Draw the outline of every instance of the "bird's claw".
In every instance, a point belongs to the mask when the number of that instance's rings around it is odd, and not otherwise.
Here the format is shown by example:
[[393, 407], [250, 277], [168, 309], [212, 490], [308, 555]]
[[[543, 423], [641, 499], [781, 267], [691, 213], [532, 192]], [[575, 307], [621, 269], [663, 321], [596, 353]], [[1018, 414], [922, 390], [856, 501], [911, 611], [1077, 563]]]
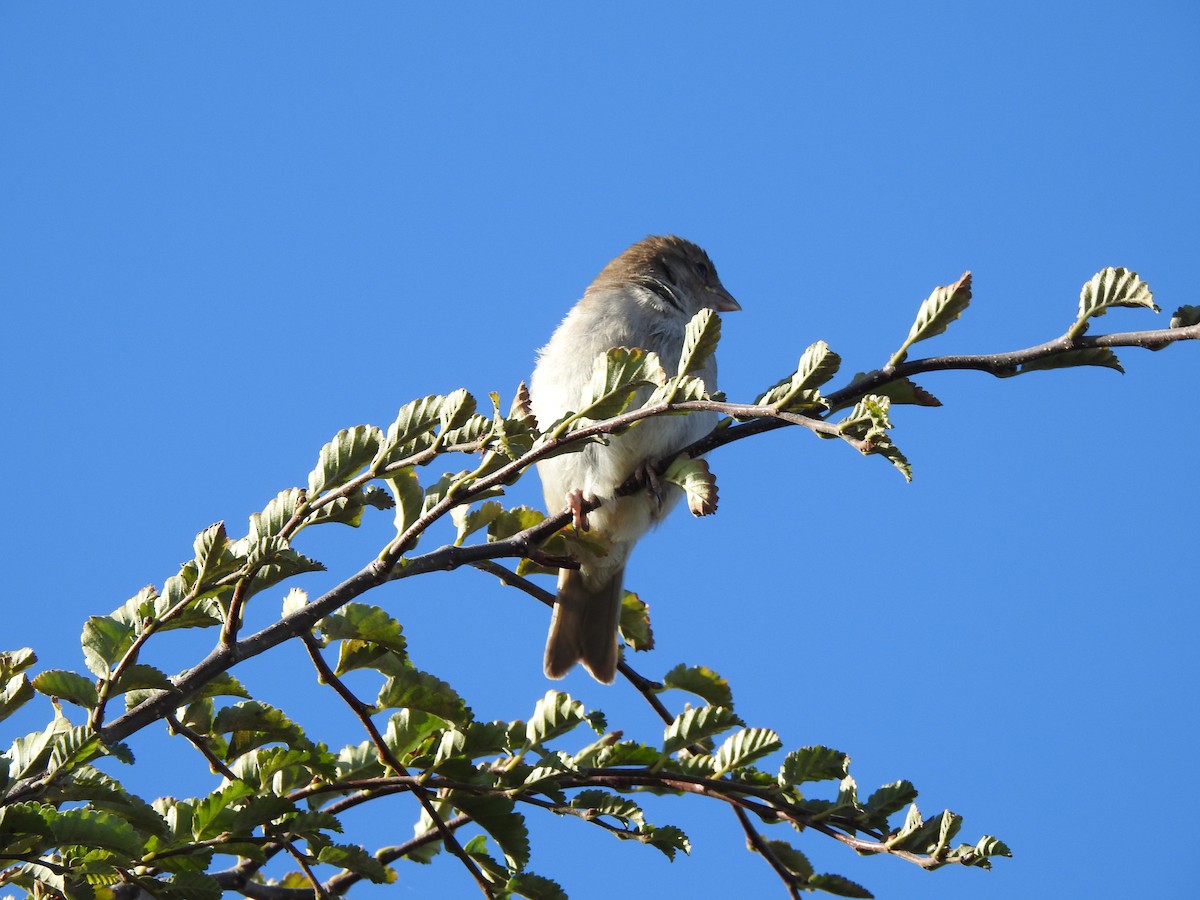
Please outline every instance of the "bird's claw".
[[587, 514], [583, 508], [583, 494], [581, 490], [577, 489], [568, 493], [567, 498], [568, 508], [571, 513], [574, 526], [577, 531], [586, 532], [590, 529]]

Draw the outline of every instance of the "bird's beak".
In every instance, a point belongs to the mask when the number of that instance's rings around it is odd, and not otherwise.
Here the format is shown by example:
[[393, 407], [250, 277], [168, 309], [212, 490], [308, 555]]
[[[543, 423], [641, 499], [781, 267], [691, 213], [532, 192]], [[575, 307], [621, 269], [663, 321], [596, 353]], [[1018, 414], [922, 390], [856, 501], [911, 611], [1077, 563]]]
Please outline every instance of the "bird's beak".
[[740, 311], [742, 308], [738, 302], [727, 291], [722, 288], [707, 288], [717, 295], [717, 300], [714, 308], [719, 312], [727, 312]]

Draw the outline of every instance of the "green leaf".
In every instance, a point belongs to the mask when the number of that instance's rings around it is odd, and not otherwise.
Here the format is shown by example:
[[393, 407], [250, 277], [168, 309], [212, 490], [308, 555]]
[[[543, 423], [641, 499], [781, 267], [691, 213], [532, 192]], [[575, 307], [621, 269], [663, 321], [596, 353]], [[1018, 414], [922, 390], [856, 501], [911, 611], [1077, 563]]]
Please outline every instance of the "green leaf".
[[1081, 289], [1077, 320], [1066, 334], [1070, 338], [1077, 337], [1085, 331], [1089, 319], [1102, 316], [1112, 307], [1143, 307], [1159, 312], [1148, 286], [1136, 273], [1121, 267], [1106, 267], [1091, 278]]
[[840, 434], [862, 441], [861, 451], [869, 455], [878, 454], [889, 460], [908, 481], [912, 480], [911, 464], [891, 440], [888, 430], [892, 427], [889, 415], [891, 401], [887, 397], [871, 394], [860, 399], [849, 415], [838, 424]]
[[953, 321], [957, 319], [967, 307], [971, 299], [971, 274], [968, 270], [956, 283], [936, 288], [920, 307], [916, 318], [905, 341], [889, 361], [889, 366], [894, 366], [903, 362], [907, 355], [907, 350], [915, 343], [943, 333]]
[[457, 724], [464, 724], [470, 720], [471, 714], [462, 698], [445, 682], [434, 676], [408, 666], [402, 671], [389, 677], [381, 689], [376, 704], [379, 708], [408, 708], [427, 712]]
[[1194, 305], [1182, 305], [1174, 313], [1169, 324], [1169, 328], [1177, 328], [1190, 327], [1200, 323], [1200, 306]]
[[397, 535], [402, 534], [418, 520], [421, 514], [424, 497], [424, 493], [415, 471], [411, 466], [396, 471], [385, 480], [390, 486], [396, 502], [394, 519]]
[[[875, 388], [876, 394], [886, 397], [894, 404], [913, 405], [927, 407], [938, 407], [942, 405], [940, 400], [926, 390], [907, 378], [901, 378], [886, 382]], [[865, 373], [857, 373], [852, 380], [852, 384], [865, 377]]]
[[23, 674], [15, 674], [0, 683], [0, 722], [15, 712], [32, 698], [34, 691], [28, 678]]
[[678, 485], [684, 492], [690, 512], [697, 517], [710, 515], [716, 512], [719, 498], [715, 478], [712, 474], [706, 460], [699, 458], [692, 458], [685, 454], [679, 454], [660, 478], [664, 481]]
[[456, 507], [451, 510], [451, 517], [456, 527], [457, 531], [455, 546], [461, 546], [466, 538], [480, 529], [487, 527], [499, 516], [504, 512], [503, 506], [495, 501], [488, 501], [475, 508], [465, 505]]
[[684, 343], [677, 371], [678, 376], [691, 375], [701, 372], [715, 351], [721, 336], [721, 324], [720, 319], [713, 310], [706, 308], [694, 315], [686, 327]]
[[372, 466], [377, 469], [410, 456], [430, 446], [433, 438], [428, 435], [441, 421], [440, 417], [446, 398], [440, 395], [430, 395], [404, 405], [399, 411], [397, 418], [390, 427]]
[[334, 640], [356, 640], [373, 644], [400, 653], [406, 653], [406, 640], [403, 635], [402, 625], [381, 608], [352, 601], [320, 621], [318, 626], [325, 636]]
[[575, 418], [584, 418], [597, 421], [614, 417], [625, 411], [632, 402], [636, 392], [643, 387], [652, 387], [665, 383], [666, 377], [656, 353], [637, 348], [612, 348], [596, 360], [589, 393], [582, 408]]
[[83, 809], [60, 810], [50, 822], [56, 844], [60, 846], [74, 844], [111, 850], [124, 854], [130, 859], [138, 859], [143, 852], [144, 840], [129, 823], [120, 817], [106, 812]]
[[300, 505], [304, 500], [304, 492], [297, 488], [289, 488], [276, 495], [261, 512], [251, 514], [249, 531], [246, 540], [250, 549], [265, 539], [279, 536]]
[[230, 733], [229, 747], [225, 759], [231, 759], [256, 748], [271, 743], [280, 743], [290, 746], [299, 746], [307, 742], [302, 729], [278, 709], [267, 704], [252, 700], [239, 703], [222, 709], [215, 715], [211, 730], [217, 734]]
[[619, 626], [621, 635], [627, 645], [635, 651], [648, 651], [654, 648], [654, 639], [649, 616], [648, 605], [632, 592], [624, 591], [622, 597]]
[[777, 840], [769, 840], [765, 842], [775, 859], [803, 883], [813, 876], [814, 872], [811, 864], [805, 855], [785, 841]]
[[450, 724], [446, 719], [420, 710], [405, 708], [391, 715], [384, 737], [385, 743], [395, 756], [403, 761], [424, 744], [429, 737], [445, 730]]
[[729, 708], [714, 706], [705, 706], [697, 708], [689, 708], [678, 714], [670, 725], [665, 728], [663, 752], [669, 755], [698, 742], [726, 731], [743, 723]]
[[681, 663], [670, 670], [663, 678], [663, 689], [681, 689], [701, 697], [711, 705], [733, 708], [732, 692], [727, 681], [709, 668], [702, 666], [689, 667]]
[[673, 861], [678, 850], [690, 855], [691, 844], [686, 834], [678, 828], [673, 826], [659, 826], [648, 825], [636, 835], [637, 839], [660, 850], [668, 859]]
[[871, 818], [881, 827], [885, 824], [888, 817], [914, 801], [917, 796], [917, 791], [913, 784], [906, 780], [900, 780], [883, 786], [871, 794], [866, 803], [866, 809]]
[[374, 883], [381, 884], [395, 883], [396, 872], [382, 863], [360, 846], [355, 845], [327, 844], [317, 854], [317, 862], [330, 864], [363, 876]]
[[195, 584], [205, 584], [226, 574], [236, 571], [240, 564], [240, 560], [231, 550], [223, 522], [217, 522], [198, 534], [194, 542], [194, 564], [196, 568]]
[[81, 640], [86, 664], [89, 670], [99, 677], [107, 677], [111, 666], [115, 665], [130, 648], [134, 638], [134, 631], [133, 627], [112, 617], [90, 617], [84, 625]]
[[570, 800], [570, 807], [575, 810], [579, 810], [582, 818], [589, 820], [602, 816], [608, 816], [616, 819], [625, 825], [644, 825], [644, 813], [640, 806], [628, 798], [616, 795], [604, 790], [590, 789], [581, 791]]
[[448, 433], [464, 426], [475, 412], [476, 404], [474, 397], [465, 390], [460, 388], [445, 397], [438, 413], [441, 426], [441, 438], [443, 442]]
[[744, 728], [728, 737], [717, 750], [713, 757], [718, 770], [718, 777], [734, 769], [742, 767], [781, 748], [782, 742], [779, 736], [773, 730], [762, 728]]
[[383, 434], [378, 427], [366, 425], [358, 425], [352, 428], [339, 431], [332, 440], [321, 448], [317, 465], [308, 476], [308, 498], [313, 499], [327, 491], [344, 485], [367, 466], [376, 456], [383, 441]]
[[1108, 367], [1124, 374], [1124, 369], [1115, 353], [1108, 347], [1092, 347], [1071, 350], [1038, 359], [1022, 364], [1014, 375], [1029, 372], [1080, 366]]
[[201, 872], [187, 871], [180, 871], [172, 874], [169, 881], [158, 883], [154, 890], [153, 896], [162, 900], [220, 900], [224, 892], [217, 880]]
[[573, 700], [568, 694], [553, 690], [548, 690], [544, 697], [537, 701], [534, 712], [528, 721], [526, 728], [527, 739], [530, 744], [536, 746], [568, 732], [585, 720], [585, 708], [581, 702]]
[[815, 745], [801, 748], [787, 754], [781, 766], [778, 777], [779, 785], [786, 786], [826, 780], [840, 780], [848, 774], [849, 758], [846, 754], [828, 747]]
[[756, 400], [755, 405], [768, 405], [782, 411], [802, 411], [828, 407], [818, 389], [837, 373], [842, 359], [822, 340], [810, 345], [802, 354], [795, 372], [772, 387]]
[[568, 900], [568, 896], [558, 883], [548, 878], [527, 872], [521, 872], [509, 879], [505, 886], [506, 890], [512, 895], [535, 900]]
[[808, 880], [808, 886], [827, 893], [845, 897], [870, 899], [875, 896], [864, 887], [839, 875], [833, 874], [812, 875]]
[[34, 678], [32, 682], [33, 688], [46, 695], [59, 698], [89, 710], [94, 708], [98, 702], [97, 688], [94, 682], [76, 673], [63, 670], [47, 670]]
[[480, 796], [457, 791], [451, 793], [450, 799], [454, 806], [471, 816], [498, 844], [511, 871], [518, 872], [528, 864], [530, 849], [528, 832], [523, 815], [514, 811], [515, 804], [512, 799], [496, 795]]

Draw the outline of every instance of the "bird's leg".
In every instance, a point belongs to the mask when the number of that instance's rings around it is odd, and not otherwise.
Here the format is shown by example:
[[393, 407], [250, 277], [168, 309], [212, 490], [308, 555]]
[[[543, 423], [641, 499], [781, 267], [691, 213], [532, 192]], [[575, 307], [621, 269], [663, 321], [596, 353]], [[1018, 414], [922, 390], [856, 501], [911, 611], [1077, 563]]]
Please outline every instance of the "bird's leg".
[[578, 531], [586, 532], [590, 528], [587, 515], [583, 508], [583, 493], [581, 489], [575, 489], [568, 493], [567, 498], [568, 509], [570, 510], [575, 528]]
[[656, 468], [661, 460], [647, 460], [640, 464], [638, 471], [639, 479], [645, 482], [648, 491], [654, 500], [656, 510], [661, 512], [664, 502], [662, 486]]

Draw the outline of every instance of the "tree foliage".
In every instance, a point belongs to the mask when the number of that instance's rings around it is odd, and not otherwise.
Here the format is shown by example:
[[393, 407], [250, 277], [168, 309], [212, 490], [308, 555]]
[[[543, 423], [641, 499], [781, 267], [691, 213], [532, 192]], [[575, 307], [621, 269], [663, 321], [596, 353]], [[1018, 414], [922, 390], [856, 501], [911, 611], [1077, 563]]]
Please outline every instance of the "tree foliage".
[[[222, 522], [201, 530], [181, 570], [82, 626], [82, 671], [35, 670], [36, 656], [29, 648], [0, 653], [0, 720], [43, 694], [53, 706], [47, 727], [15, 739], [0, 760], [0, 884], [40, 896], [107, 899], [135, 886], [156, 897], [198, 900], [229, 890], [260, 898], [341, 896], [362, 880], [385, 883], [403, 879], [403, 863], [427, 863], [446, 849], [489, 897], [562, 898], [570, 888], [538, 875], [526, 817], [569, 816], [672, 857], [691, 848], [681, 827], [650, 822], [637, 799], [648, 793], [724, 803], [790, 896], [813, 890], [852, 898], [872, 895], [849, 877], [815, 871], [798, 844], [824, 836], [864, 855], [890, 855], [930, 870], [949, 865], [987, 867], [1010, 850], [995, 836], [959, 839], [962, 818], [949, 810], [927, 817], [917, 808], [917, 788], [901, 779], [861, 795], [844, 751], [822, 746], [786, 748], [776, 730], [739, 718], [730, 684], [706, 666], [676, 665], [655, 682], [622, 661], [620, 673], [664, 721], [661, 741], [626, 740], [603, 715], [555, 689], [530, 702], [525, 720], [482, 722], [452, 685], [454, 672], [429, 673], [413, 664], [401, 622], [360, 598], [384, 583], [472, 565], [548, 604], [553, 597], [524, 576], [566, 565], [568, 512], [544, 513], [496, 500], [540, 459], [573, 451], [651, 417], [714, 409], [726, 416], [712, 434], [661, 466], [658, 476], [682, 487], [696, 516], [717, 510], [716, 480], [702, 454], [769, 430], [795, 425], [886, 460], [911, 479], [911, 464], [890, 437], [893, 406], [939, 404], [913, 377], [932, 371], [974, 369], [1005, 377], [1066, 365], [1120, 368], [1115, 347], [1149, 348], [1200, 337], [1200, 310], [1181, 306], [1166, 329], [1089, 337], [1088, 323], [1114, 306], [1156, 307], [1146, 283], [1126, 269], [1105, 269], [1083, 285], [1077, 317], [1061, 338], [1024, 350], [983, 356], [907, 357], [913, 345], [944, 333], [971, 303], [970, 273], [923, 301], [910, 332], [885, 366], [828, 391], [841, 360], [823, 341], [806, 348], [795, 370], [747, 405], [710, 393], [695, 376], [719, 340], [719, 319], [704, 312], [692, 322], [678, 371], [666, 373], [653, 353], [618, 347], [597, 360], [590, 401], [557, 423], [535, 423], [522, 387], [506, 407], [494, 393], [485, 412], [465, 390], [413, 400], [387, 428], [362, 424], [339, 432], [321, 449], [306, 486], [284, 489], [250, 517], [247, 533], [233, 539]], [[253, 698], [232, 672], [241, 663], [290, 641], [301, 643], [322, 683], [337, 695], [361, 724], [362, 740], [335, 750], [310, 736], [282, 710]], [[366, 514], [392, 512], [396, 533], [363, 567], [317, 598], [294, 586], [284, 592], [279, 618], [255, 633], [242, 633], [247, 603], [276, 603], [283, 582], [324, 567], [292, 546], [305, 528], [330, 523], [357, 526]], [[146, 799], [125, 789], [118, 773], [134, 760], [126, 739], [158, 722], [214, 771], [214, 789], [203, 797]], [[344, 813], [395, 793], [413, 798], [413, 837], [398, 845], [368, 850], [342, 834]], [[158, 635], [185, 627], [213, 633], [212, 651], [181, 672], [168, 671]], [[627, 593], [620, 626], [629, 649], [653, 646], [647, 603]], [[418, 553], [421, 540], [445, 518], [454, 527], [454, 542]], [[292, 873], [268, 880], [264, 867], [281, 855], [293, 861]], [[346, 684], [352, 671], [370, 673], [374, 697]], [[434, 462], [449, 469], [435, 478], [426, 473]], [[646, 489], [633, 478], [621, 492]]]

